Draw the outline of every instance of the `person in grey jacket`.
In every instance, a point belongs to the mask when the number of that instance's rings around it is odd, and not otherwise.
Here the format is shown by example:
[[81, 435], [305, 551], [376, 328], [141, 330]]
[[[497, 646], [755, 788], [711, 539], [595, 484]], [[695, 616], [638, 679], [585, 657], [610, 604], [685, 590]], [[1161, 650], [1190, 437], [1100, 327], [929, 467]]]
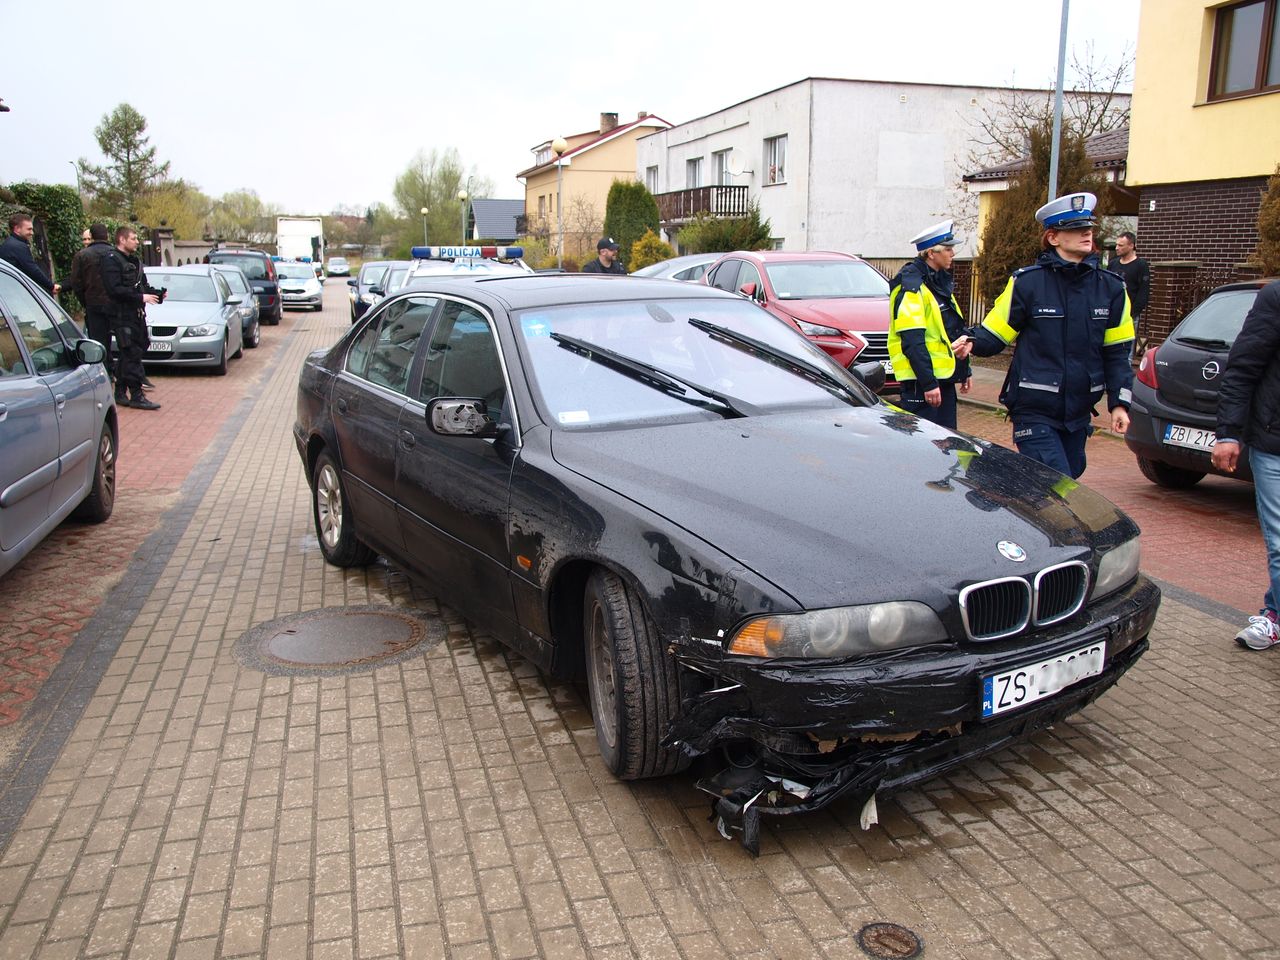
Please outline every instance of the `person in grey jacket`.
[[1219, 391], [1215, 445], [1211, 459], [1217, 469], [1233, 473], [1238, 464], [1242, 443], [1247, 443], [1249, 463], [1253, 473], [1257, 514], [1267, 551], [1269, 583], [1259, 614], [1249, 618], [1249, 624], [1236, 635], [1237, 642], [1250, 650], [1265, 650], [1280, 643], [1278, 606], [1280, 599], [1280, 282], [1273, 282], [1260, 290], [1230, 351]]

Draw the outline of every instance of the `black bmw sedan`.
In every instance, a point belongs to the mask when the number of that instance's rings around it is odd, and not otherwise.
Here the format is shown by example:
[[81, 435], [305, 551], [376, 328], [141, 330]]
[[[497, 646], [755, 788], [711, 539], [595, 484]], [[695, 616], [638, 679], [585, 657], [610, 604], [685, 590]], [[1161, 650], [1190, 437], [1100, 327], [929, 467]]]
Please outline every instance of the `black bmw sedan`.
[[721, 830], [754, 847], [760, 816], [815, 809], [844, 794], [874, 819], [875, 798], [1007, 745], [1076, 712], [1112, 685], [1143, 654], [1160, 599], [1157, 588], [1139, 573], [1139, 531], [1130, 519], [1085, 487], [1003, 447], [943, 430], [888, 405], [804, 338], [738, 296], [677, 282], [573, 275], [437, 281], [387, 298], [330, 349], [310, 356], [300, 377], [295, 440], [308, 476], [319, 546], [328, 562], [347, 567], [384, 555], [547, 672], [586, 679], [601, 754], [621, 779], [669, 775], [703, 753], [724, 759], [698, 785], [711, 794]]

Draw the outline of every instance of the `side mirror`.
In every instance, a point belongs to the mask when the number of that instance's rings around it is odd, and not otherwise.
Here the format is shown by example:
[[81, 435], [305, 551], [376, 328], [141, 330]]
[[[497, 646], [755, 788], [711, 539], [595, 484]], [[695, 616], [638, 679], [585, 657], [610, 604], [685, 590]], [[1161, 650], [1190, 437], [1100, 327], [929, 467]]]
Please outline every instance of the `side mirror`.
[[376, 285], [369, 288], [369, 293], [378, 296], [384, 296], [385, 292], [384, 288], [380, 285]]
[[348, 285], [354, 287], [358, 285], [358, 280], [354, 278], [347, 280]]
[[849, 372], [874, 392], [878, 392], [884, 386], [886, 375], [884, 367], [877, 361], [867, 361], [853, 365], [849, 368]]
[[488, 415], [487, 405], [483, 399], [437, 398], [429, 402], [426, 412], [426, 420], [433, 432], [446, 436], [497, 438], [504, 430]]
[[740, 293], [749, 298], [754, 300], [756, 298], [757, 286], [756, 282], [747, 282], [738, 289]]
[[229, 305], [238, 305], [243, 303], [244, 299], [242, 295], [233, 293], [225, 302]]
[[74, 349], [75, 356], [79, 364], [87, 364], [100, 363], [105, 360], [107, 353], [106, 347], [97, 341], [89, 339], [81, 339], [76, 341]]

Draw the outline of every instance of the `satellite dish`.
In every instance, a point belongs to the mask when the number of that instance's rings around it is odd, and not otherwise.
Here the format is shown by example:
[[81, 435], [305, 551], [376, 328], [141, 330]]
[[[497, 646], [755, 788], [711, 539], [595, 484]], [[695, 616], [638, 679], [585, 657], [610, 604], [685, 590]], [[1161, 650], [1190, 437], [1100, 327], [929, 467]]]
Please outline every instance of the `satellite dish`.
[[744, 171], [744, 162], [736, 150], [731, 153], [727, 160], [726, 169], [733, 176], [740, 176]]

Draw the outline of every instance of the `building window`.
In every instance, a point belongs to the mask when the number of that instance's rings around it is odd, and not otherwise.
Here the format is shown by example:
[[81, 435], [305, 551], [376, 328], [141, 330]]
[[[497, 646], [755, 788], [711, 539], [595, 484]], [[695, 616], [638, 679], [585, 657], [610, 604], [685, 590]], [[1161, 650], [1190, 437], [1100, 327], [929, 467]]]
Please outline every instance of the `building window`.
[[717, 185], [732, 185], [732, 176], [728, 168], [728, 162], [731, 150], [724, 150], [711, 153], [713, 183]]
[[646, 167], [645, 180], [646, 186], [650, 193], [656, 194], [658, 190], [658, 166], [655, 165]]
[[784, 238], [771, 238], [770, 242], [771, 244], [771, 249], [776, 250], [782, 250], [784, 246]]
[[550, 145], [547, 145], [538, 149], [535, 153], [535, 165], [540, 166], [551, 162], [552, 156]]
[[1278, 0], [1250, 0], [1219, 9], [1215, 15], [1213, 53], [1210, 79], [1209, 100], [1222, 99], [1280, 89], [1280, 13]]
[[686, 160], [686, 187], [691, 189], [702, 186], [702, 157]]
[[544, 218], [546, 214], [546, 195], [539, 195], [538, 200], [538, 218]]
[[786, 158], [787, 136], [768, 138], [764, 141], [764, 150], [765, 184], [774, 184], [786, 182]]

